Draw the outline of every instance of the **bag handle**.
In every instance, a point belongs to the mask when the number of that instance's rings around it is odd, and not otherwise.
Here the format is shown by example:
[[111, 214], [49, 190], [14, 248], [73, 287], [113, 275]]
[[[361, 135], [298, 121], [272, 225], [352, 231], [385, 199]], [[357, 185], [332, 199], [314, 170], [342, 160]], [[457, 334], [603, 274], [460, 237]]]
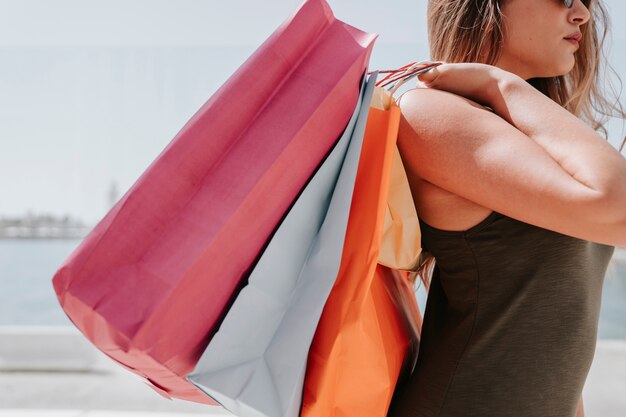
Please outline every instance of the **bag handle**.
[[[423, 60], [425, 61], [412, 62], [394, 70], [379, 70], [378, 73], [389, 73], [387, 76], [376, 82], [375, 86], [383, 87], [392, 84], [388, 89], [390, 95], [393, 95], [401, 85], [420, 74], [444, 63], [443, 61], [439, 61]], [[372, 72], [368, 72], [370, 75]]]

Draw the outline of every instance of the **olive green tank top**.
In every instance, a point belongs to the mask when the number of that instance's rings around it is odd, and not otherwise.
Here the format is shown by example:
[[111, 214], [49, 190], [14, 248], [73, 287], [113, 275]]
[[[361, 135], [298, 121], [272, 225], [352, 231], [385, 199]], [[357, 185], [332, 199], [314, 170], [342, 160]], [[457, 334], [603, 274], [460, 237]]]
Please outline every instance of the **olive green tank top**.
[[426, 304], [417, 364], [411, 376], [397, 385], [387, 417], [575, 417], [584, 384], [594, 356], [604, 276], [615, 247], [569, 236], [520, 221], [494, 211], [482, 221], [465, 231], [448, 231], [432, 227], [420, 220], [423, 247], [435, 257], [436, 262]]

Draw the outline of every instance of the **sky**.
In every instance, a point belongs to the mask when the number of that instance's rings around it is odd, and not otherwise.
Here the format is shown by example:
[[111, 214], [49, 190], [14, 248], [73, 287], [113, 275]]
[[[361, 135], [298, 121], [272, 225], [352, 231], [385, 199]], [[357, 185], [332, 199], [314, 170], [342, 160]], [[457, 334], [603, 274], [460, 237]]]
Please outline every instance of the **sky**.
[[[103, 217], [116, 199], [125, 193], [195, 112], [274, 30], [300, 6], [302, 0], [234, 0], [230, 1], [198, 0], [121, 0], [101, 1], [77, 0], [0, 0], [0, 217], [36, 214], [71, 215], [92, 225]], [[396, 68], [409, 62], [428, 59], [425, 10], [427, 1], [389, 0], [327, 0], [336, 17], [367, 32], [379, 34], [370, 63], [370, 69]], [[626, 83], [626, 25], [615, 24], [612, 34], [611, 62]], [[626, 15], [626, 2], [611, 0], [605, 2], [613, 17]]]
[[[0, 46], [46, 46], [69, 45], [159, 46], [258, 45], [302, 4], [302, 0], [227, 0], [116, 0], [104, 1], [82, 0], [0, 0]], [[425, 30], [422, 24], [427, 1], [381, 0], [330, 0], [329, 3], [336, 17], [366, 31], [380, 33], [382, 43], [413, 42], [417, 39], [425, 39]]]

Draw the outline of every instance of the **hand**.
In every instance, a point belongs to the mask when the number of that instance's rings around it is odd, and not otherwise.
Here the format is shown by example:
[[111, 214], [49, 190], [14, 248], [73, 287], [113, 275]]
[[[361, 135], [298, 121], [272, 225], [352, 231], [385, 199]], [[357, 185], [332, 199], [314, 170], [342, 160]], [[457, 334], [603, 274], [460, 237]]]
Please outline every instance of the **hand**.
[[486, 106], [490, 106], [494, 92], [494, 87], [497, 87], [498, 80], [516, 75], [492, 65], [477, 63], [445, 63], [445, 62], [426, 72], [418, 74], [418, 78], [426, 87], [444, 90], [465, 97]]

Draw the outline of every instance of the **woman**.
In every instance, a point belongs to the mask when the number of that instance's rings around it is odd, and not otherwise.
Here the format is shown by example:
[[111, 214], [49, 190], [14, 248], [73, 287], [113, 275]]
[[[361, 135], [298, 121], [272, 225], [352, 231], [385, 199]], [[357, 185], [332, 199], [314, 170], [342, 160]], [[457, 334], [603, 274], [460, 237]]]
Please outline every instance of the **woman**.
[[[602, 43], [598, 39], [598, 23], [607, 23], [606, 12], [598, 0], [430, 0], [427, 8], [432, 58], [445, 63], [419, 76], [425, 87], [408, 90], [399, 100], [402, 116], [398, 142], [420, 220], [423, 248], [435, 258], [426, 306], [418, 362], [410, 378], [398, 385], [389, 408], [388, 417], [571, 417], [583, 415], [582, 390], [594, 356], [603, 278], [615, 246], [626, 246], [626, 159], [594, 130], [604, 127], [594, 118], [595, 112], [610, 109], [610, 102], [599, 93], [597, 85]], [[580, 42], [567, 40], [580, 35]]]

